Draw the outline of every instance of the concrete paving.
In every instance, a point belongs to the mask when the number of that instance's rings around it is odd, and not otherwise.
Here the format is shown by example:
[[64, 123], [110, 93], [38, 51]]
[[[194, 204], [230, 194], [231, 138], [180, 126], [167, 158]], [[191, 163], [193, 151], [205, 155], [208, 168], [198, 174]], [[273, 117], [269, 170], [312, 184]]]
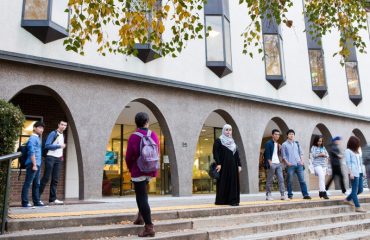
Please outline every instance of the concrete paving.
[[[44, 217], [73, 216], [78, 216], [100, 214], [110, 214], [133, 213], [137, 211], [136, 201], [134, 196], [125, 196], [123, 197], [114, 197], [110, 198], [94, 199], [83, 201], [65, 201], [65, 205], [52, 205], [45, 207], [37, 207], [32, 209], [28, 209], [20, 207], [11, 207], [9, 211], [9, 217], [15, 219], [39, 218]], [[153, 212], [162, 211], [188, 209], [202, 209], [215, 207], [214, 202], [215, 198], [215, 194], [207, 194], [203, 195], [195, 195], [187, 197], [157, 196], [149, 196], [149, 201]], [[251, 205], [270, 204], [276, 202], [281, 202], [279, 193], [273, 193], [272, 197], [277, 200], [271, 201], [265, 201], [265, 193], [260, 193], [256, 194], [241, 194], [241, 205]], [[339, 190], [329, 191], [330, 199], [344, 199], [345, 196]], [[303, 201], [302, 196], [300, 192], [295, 192], [293, 200], [284, 200], [291, 202], [298, 202]], [[317, 190], [309, 193], [315, 200], [319, 199]], [[361, 196], [366, 197], [370, 197], [369, 191], [366, 189]]]

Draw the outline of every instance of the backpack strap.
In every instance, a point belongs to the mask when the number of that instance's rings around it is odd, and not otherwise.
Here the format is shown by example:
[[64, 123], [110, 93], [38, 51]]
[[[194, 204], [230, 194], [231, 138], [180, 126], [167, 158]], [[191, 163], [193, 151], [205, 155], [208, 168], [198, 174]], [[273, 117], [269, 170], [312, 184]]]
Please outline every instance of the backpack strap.
[[139, 132], [135, 132], [134, 134], [142, 138], [145, 136], [143, 134]]

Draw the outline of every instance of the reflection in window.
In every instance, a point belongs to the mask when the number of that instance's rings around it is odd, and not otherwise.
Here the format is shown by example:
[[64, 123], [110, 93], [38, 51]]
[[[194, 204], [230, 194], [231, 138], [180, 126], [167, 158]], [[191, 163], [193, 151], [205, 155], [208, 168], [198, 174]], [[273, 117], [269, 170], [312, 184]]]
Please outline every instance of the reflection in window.
[[[24, 15], [24, 19], [27, 20], [46, 20], [48, 15], [48, 0], [25, 0], [24, 7], [25, 8]], [[59, 1], [61, 0], [57, 0]]]
[[206, 38], [207, 50], [207, 61], [224, 61], [223, 46], [222, 24], [222, 16], [206, 16], [206, 28], [211, 27], [212, 31], [208, 31], [208, 37]]
[[265, 54], [266, 74], [267, 75], [274, 76], [278, 76], [282, 75], [281, 70], [280, 54], [279, 49], [279, 42], [278, 35], [266, 34], [264, 34], [263, 38], [264, 42]]
[[313, 86], [322, 87], [326, 86], [325, 76], [324, 65], [323, 53], [322, 50], [309, 50], [309, 55], [312, 84]]
[[347, 77], [347, 81], [348, 85], [349, 95], [361, 95], [360, 83], [359, 79], [357, 62], [346, 62], [345, 64], [345, 68]]

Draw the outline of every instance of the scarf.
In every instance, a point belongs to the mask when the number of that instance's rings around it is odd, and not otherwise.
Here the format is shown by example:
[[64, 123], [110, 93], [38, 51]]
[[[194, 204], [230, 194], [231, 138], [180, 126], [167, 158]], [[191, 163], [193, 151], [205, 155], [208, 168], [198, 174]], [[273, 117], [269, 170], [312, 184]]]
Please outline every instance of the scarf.
[[221, 134], [220, 138], [222, 145], [226, 147], [234, 153], [236, 152], [236, 145], [233, 138], [225, 135], [225, 130], [228, 129], [232, 129], [231, 125], [227, 124], [226, 123], [223, 127], [222, 132], [222, 136]]

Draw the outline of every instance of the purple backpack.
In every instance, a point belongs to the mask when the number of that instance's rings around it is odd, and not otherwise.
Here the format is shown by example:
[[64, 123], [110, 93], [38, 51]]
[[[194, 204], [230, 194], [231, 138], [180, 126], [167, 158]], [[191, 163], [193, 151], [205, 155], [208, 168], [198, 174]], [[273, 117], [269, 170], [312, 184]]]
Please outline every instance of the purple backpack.
[[133, 133], [141, 138], [140, 147], [140, 155], [137, 161], [137, 164], [141, 172], [145, 173], [149, 173], [156, 172], [159, 168], [159, 158], [158, 147], [157, 145], [151, 137], [151, 132], [149, 129], [146, 136], [145, 137], [142, 133], [138, 132]]

